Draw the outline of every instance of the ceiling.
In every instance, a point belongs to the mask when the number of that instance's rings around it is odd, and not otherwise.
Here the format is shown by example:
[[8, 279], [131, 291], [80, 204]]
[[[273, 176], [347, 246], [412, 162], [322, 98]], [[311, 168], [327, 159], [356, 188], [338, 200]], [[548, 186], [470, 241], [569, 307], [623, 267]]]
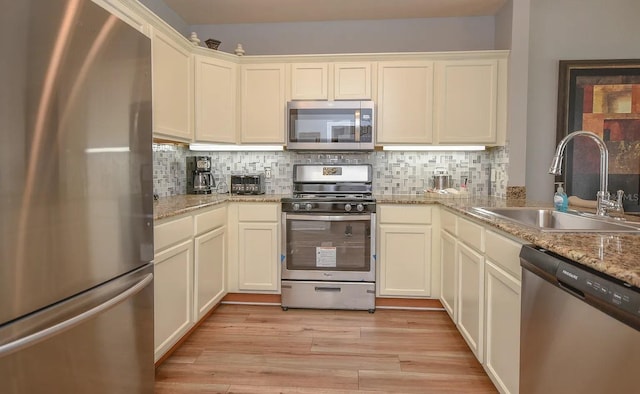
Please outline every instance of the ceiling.
[[213, 24], [265, 23], [379, 19], [399, 19], [445, 17], [479, 16], [494, 15], [507, 0], [164, 0], [166, 4], [185, 20], [188, 25]]

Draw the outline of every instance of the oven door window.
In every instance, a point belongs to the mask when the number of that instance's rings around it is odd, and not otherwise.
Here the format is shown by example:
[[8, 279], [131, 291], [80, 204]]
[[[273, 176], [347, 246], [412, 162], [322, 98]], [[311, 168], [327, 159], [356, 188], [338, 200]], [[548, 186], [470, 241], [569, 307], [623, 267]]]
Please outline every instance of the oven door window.
[[371, 266], [371, 220], [349, 220], [347, 216], [338, 216], [339, 220], [315, 220], [311, 214], [309, 220], [301, 219], [286, 219], [286, 269], [291, 270], [304, 270], [369, 272]]

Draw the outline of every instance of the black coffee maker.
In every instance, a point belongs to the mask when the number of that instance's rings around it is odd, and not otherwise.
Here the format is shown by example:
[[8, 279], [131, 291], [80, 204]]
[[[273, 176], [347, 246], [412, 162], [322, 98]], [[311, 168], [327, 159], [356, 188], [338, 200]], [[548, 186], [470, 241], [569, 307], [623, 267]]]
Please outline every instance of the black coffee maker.
[[186, 158], [187, 178], [187, 194], [211, 194], [215, 186], [214, 178], [211, 172], [211, 157], [205, 156], [191, 156]]

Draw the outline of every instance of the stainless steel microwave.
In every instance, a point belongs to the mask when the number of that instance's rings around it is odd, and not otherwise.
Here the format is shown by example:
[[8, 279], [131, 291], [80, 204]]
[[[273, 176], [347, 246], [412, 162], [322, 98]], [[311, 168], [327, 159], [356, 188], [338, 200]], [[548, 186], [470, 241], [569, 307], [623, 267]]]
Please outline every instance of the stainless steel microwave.
[[364, 150], [373, 150], [375, 142], [375, 107], [373, 101], [290, 101], [287, 106], [287, 150], [347, 150], [351, 151]]

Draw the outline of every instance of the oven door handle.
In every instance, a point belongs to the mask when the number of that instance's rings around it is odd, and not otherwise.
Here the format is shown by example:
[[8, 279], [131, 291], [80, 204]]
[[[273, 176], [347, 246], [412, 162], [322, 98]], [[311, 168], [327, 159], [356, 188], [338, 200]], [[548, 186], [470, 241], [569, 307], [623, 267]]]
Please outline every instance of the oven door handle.
[[345, 215], [325, 215], [303, 214], [288, 214], [287, 212], [286, 217], [287, 220], [295, 220], [318, 221], [333, 221], [337, 222], [342, 221], [371, 221], [371, 213], [366, 214], [358, 215], [360, 214], [355, 215], [351, 214]]
[[331, 292], [341, 292], [341, 288], [339, 287], [321, 286], [315, 286], [315, 290], [316, 292], [320, 291]]

